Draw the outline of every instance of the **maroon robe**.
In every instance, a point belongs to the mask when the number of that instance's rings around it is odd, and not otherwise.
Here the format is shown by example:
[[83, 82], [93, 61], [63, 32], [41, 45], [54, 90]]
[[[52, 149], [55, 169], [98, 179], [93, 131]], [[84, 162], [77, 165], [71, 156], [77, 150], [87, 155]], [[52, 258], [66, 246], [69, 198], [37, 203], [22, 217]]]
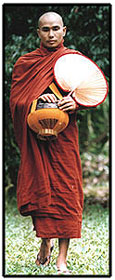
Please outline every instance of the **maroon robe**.
[[12, 79], [12, 83], [10, 101], [10, 105], [16, 139], [21, 153], [21, 161], [18, 174], [17, 189], [17, 197], [18, 209], [22, 215], [32, 215], [34, 226], [37, 236], [50, 238], [57, 237], [64, 238], [81, 237], [81, 228], [83, 204], [82, 176], [78, 139], [78, 131], [76, 123], [76, 113], [70, 115], [69, 123], [66, 129], [62, 132], [61, 132], [56, 140], [49, 142], [38, 141], [35, 133], [27, 126], [27, 118], [32, 101], [37, 98], [46, 90], [53, 80], [53, 67], [57, 59], [62, 55], [66, 53], [80, 53], [73, 50], [68, 49], [61, 44], [55, 49], [51, 50], [47, 49], [41, 44], [40, 48], [19, 58], [14, 67]]

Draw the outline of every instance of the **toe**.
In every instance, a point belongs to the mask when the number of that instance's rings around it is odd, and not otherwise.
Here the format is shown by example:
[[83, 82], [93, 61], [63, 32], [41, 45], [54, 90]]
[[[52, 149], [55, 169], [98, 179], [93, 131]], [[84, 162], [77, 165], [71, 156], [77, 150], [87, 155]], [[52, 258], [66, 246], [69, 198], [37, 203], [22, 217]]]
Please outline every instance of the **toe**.
[[37, 258], [35, 262], [37, 266], [40, 266], [41, 262], [40, 264], [40, 257], [38, 255]]

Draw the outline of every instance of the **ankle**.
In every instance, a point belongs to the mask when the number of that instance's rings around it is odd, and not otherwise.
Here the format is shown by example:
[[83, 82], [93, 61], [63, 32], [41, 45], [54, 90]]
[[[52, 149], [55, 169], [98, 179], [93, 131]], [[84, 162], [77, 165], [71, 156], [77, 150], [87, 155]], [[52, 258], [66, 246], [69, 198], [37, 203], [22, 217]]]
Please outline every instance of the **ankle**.
[[60, 264], [64, 264], [67, 265], [67, 261], [65, 256], [64, 258], [64, 256], [59, 254], [57, 258], [57, 259], [56, 263], [60, 265]]
[[51, 241], [51, 239], [46, 238], [42, 238], [42, 243], [46, 245], [50, 245]]

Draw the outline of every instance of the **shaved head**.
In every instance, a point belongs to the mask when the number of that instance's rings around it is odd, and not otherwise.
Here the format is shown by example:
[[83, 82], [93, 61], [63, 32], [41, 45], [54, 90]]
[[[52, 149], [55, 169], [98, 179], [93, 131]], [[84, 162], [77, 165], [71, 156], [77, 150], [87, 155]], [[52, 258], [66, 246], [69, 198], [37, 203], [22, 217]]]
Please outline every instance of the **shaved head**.
[[63, 26], [64, 25], [62, 17], [57, 13], [55, 12], [47, 12], [45, 13], [39, 18], [38, 23], [38, 29], [40, 27], [42, 22], [46, 19], [46, 20], [49, 19], [49, 20], [53, 18], [58, 20], [59, 22], [60, 20], [60, 24]]

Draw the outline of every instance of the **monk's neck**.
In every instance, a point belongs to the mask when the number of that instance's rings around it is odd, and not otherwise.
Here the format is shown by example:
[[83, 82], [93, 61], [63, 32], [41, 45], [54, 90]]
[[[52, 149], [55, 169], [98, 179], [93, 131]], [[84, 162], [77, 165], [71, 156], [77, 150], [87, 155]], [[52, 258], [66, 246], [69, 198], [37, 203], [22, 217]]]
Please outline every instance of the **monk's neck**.
[[53, 48], [49, 48], [43, 45], [42, 41], [40, 45], [40, 50], [45, 54], [46, 54], [57, 51], [58, 50], [63, 47], [64, 47], [63, 42], [63, 40], [57, 47]]

